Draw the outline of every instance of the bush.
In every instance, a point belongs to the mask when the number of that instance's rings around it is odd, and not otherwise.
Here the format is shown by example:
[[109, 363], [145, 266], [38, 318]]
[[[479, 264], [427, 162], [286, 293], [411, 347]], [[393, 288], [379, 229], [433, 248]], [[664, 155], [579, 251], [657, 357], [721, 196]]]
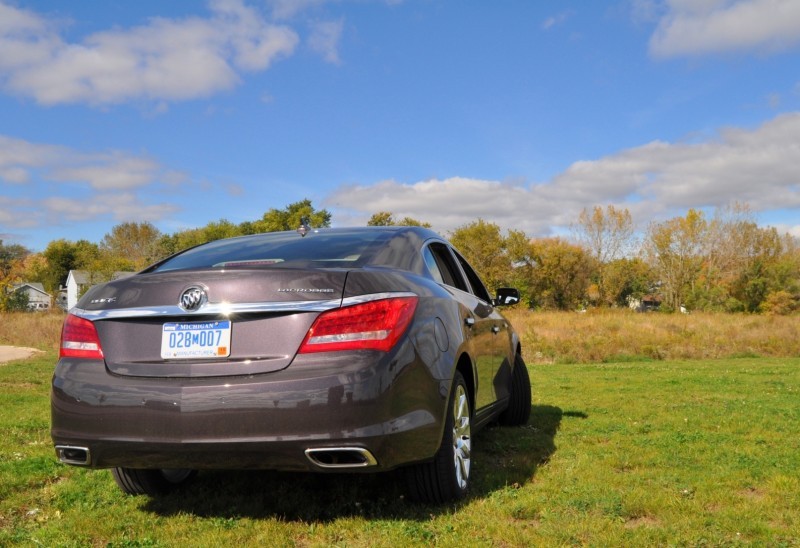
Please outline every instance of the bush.
[[29, 297], [25, 291], [16, 291], [8, 294], [0, 303], [0, 309], [9, 312], [23, 312], [28, 311]]
[[760, 311], [770, 315], [789, 315], [795, 312], [800, 308], [800, 304], [797, 297], [786, 291], [779, 291], [768, 294], [761, 306]]

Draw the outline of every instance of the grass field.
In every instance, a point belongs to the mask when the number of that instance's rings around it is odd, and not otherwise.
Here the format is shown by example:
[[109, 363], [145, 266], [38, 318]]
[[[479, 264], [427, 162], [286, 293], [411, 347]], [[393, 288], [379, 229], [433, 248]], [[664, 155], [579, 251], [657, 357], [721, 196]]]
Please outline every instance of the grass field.
[[753, 358], [677, 361], [635, 361], [600, 364], [531, 364], [535, 406], [526, 428], [490, 428], [476, 436], [474, 488], [466, 502], [439, 507], [406, 503], [397, 476], [341, 476], [246, 472], [203, 472], [182, 491], [158, 500], [121, 495], [107, 471], [88, 471], [57, 464], [49, 438], [48, 390], [55, 354], [51, 349], [44, 356], [0, 366], [0, 545], [57, 546], [299, 545], [303, 546], [494, 545], [800, 545], [800, 358]]

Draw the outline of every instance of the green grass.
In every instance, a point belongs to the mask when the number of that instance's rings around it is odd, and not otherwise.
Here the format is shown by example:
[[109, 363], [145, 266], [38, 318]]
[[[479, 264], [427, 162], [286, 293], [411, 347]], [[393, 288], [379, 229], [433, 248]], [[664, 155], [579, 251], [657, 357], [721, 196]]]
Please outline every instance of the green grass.
[[623, 363], [532, 366], [535, 405], [530, 423], [524, 428], [490, 428], [476, 437], [474, 486], [470, 497], [463, 503], [438, 507], [406, 503], [398, 476], [340, 476], [245, 472], [201, 472], [192, 485], [159, 500], [121, 495], [107, 471], [88, 471], [57, 464], [49, 439], [49, 380], [56, 357], [49, 355], [0, 367], [0, 545], [61, 546], [294, 545], [324, 546], [471, 545], [800, 545], [800, 359], [752, 358], [684, 361], [627, 361]]

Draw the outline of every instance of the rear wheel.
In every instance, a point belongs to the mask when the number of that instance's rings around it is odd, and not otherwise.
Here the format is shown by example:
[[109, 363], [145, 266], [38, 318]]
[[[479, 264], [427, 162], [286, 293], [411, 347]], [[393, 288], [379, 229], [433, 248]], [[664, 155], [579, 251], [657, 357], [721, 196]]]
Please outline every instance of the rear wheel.
[[529, 374], [525, 362], [519, 354], [515, 354], [515, 359], [514, 368], [512, 372], [509, 404], [506, 410], [500, 415], [499, 420], [502, 425], [517, 426], [527, 424], [530, 417], [531, 409], [531, 388]]
[[124, 493], [132, 495], [148, 495], [152, 496], [165, 494], [178, 486], [187, 482], [196, 475], [196, 471], [188, 469], [136, 469], [119, 467], [112, 469], [112, 474], [117, 484]]
[[466, 382], [460, 373], [456, 372], [453, 382], [442, 442], [432, 461], [411, 466], [407, 471], [407, 481], [411, 498], [418, 501], [432, 503], [441, 503], [461, 499], [466, 495], [469, 485], [471, 466], [471, 424], [472, 412]]

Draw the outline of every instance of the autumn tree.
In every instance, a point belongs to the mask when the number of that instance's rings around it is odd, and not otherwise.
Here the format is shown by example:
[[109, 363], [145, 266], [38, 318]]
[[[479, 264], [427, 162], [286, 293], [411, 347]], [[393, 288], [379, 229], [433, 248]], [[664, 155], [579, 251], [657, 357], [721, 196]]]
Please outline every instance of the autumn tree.
[[651, 293], [656, 285], [657, 279], [653, 270], [647, 262], [637, 257], [631, 258], [621, 258], [611, 261], [603, 266], [605, 294], [606, 302], [614, 306], [624, 307], [629, 305], [630, 299], [639, 299]]
[[108, 262], [112, 262], [121, 267], [128, 266], [124, 270], [141, 270], [156, 260], [160, 254], [158, 246], [161, 235], [160, 231], [150, 222], [124, 222], [113, 227], [109, 233], [105, 235], [100, 244], [102, 251], [108, 255]]
[[685, 297], [687, 304], [691, 309], [759, 312], [771, 293], [786, 291], [791, 294], [792, 278], [792, 258], [793, 240], [785, 236], [781, 236], [775, 228], [759, 226], [753, 213], [746, 204], [737, 203], [716, 209], [704, 232], [703, 242], [698, 251], [699, 270]]
[[303, 219], [306, 219], [311, 227], [316, 228], [330, 227], [331, 217], [331, 213], [324, 209], [320, 210], [316, 210], [309, 199], [304, 200], [290, 204], [283, 209], [277, 209], [273, 208], [266, 212], [261, 219], [252, 223], [252, 227], [256, 233], [295, 230], [301, 225]]
[[21, 292], [10, 292], [11, 286], [16, 282], [21, 281], [20, 276], [21, 265], [30, 254], [29, 250], [23, 246], [18, 244], [5, 244], [0, 238], [0, 310], [22, 310], [27, 309], [27, 293]]
[[627, 208], [619, 209], [612, 205], [608, 205], [605, 209], [596, 205], [591, 211], [585, 208], [581, 212], [577, 225], [573, 225], [573, 232], [577, 242], [585, 248], [595, 260], [596, 268], [594, 275], [599, 301], [603, 304], [611, 305], [616, 300], [609, 293], [607, 278], [610, 263], [631, 254], [634, 247], [634, 227], [631, 215]]
[[533, 264], [531, 284], [533, 299], [532, 305], [538, 307], [565, 310], [578, 308], [584, 304], [594, 267], [594, 261], [590, 254], [581, 246], [575, 245], [558, 238], [544, 238], [531, 241], [531, 251]]
[[499, 287], [507, 285], [511, 274], [512, 260], [508, 253], [506, 240], [501, 233], [501, 229], [497, 224], [478, 219], [478, 220], [458, 228], [450, 235], [450, 241], [479, 274], [490, 292]]
[[793, 310], [791, 301], [800, 299], [800, 258], [794, 240], [787, 236], [781, 237], [774, 227], [760, 229], [758, 233], [757, 244], [749, 261], [747, 261], [738, 278], [732, 287], [731, 295], [744, 304], [745, 310], [749, 312]]
[[30, 253], [21, 260], [16, 263], [11, 275], [16, 280], [29, 282], [42, 282], [43, 277], [42, 273], [47, 271], [48, 265], [47, 260], [42, 253]]
[[569, 309], [577, 307], [583, 303], [593, 270], [593, 259], [583, 248], [557, 238], [529, 240], [523, 231], [511, 230], [504, 237], [498, 225], [481, 219], [461, 227], [452, 233], [449, 240], [464, 256], [481, 276], [489, 289], [505, 286], [513, 286], [519, 289], [524, 302], [536, 307], [559, 309]]
[[367, 226], [394, 226], [395, 223], [392, 212], [382, 211], [373, 214], [367, 222]]
[[384, 211], [373, 214], [367, 223], [367, 226], [417, 226], [427, 228], [433, 227], [430, 223], [425, 222], [409, 217], [405, 217], [399, 221], [395, 219], [393, 213]]
[[649, 226], [644, 244], [645, 255], [661, 281], [661, 292], [669, 309], [676, 310], [682, 306], [687, 295], [691, 293], [702, 266], [702, 259], [708, 228], [708, 224], [702, 211], [690, 209], [684, 217], [678, 217], [659, 223], [653, 223]]
[[6, 279], [11, 273], [14, 266], [24, 259], [28, 255], [30, 254], [30, 250], [19, 244], [4, 244], [2, 239], [0, 239], [0, 281]]

